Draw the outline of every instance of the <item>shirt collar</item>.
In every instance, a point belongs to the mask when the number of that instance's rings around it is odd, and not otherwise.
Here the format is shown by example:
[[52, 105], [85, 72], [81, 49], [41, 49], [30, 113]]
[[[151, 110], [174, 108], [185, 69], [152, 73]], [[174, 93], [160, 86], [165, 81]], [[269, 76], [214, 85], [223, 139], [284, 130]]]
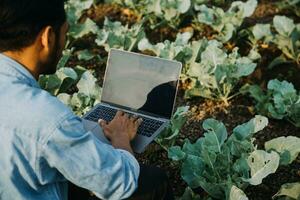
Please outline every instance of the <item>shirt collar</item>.
[[33, 87], [40, 88], [39, 84], [38, 83], [33, 76], [26, 68], [16, 61], [9, 57], [1, 53], [0, 54], [0, 63], [2, 60], [2, 62], [4, 61], [6, 65], [0, 67], [0, 71], [6, 70], [5, 71], [6, 73], [10, 73], [19, 78], [21, 78], [28, 83]]

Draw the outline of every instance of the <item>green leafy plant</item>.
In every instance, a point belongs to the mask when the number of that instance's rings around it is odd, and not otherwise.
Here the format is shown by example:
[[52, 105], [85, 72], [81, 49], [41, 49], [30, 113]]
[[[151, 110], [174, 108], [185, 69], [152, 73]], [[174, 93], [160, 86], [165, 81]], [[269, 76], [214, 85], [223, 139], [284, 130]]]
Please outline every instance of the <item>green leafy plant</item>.
[[280, 160], [280, 164], [283, 165], [287, 165], [293, 162], [297, 157], [300, 152], [300, 138], [298, 138], [294, 136], [290, 136], [286, 137], [281, 137], [273, 139], [265, 143], [265, 149], [269, 151], [272, 150], [273, 150], [280, 154], [281, 159]]
[[267, 89], [269, 89], [265, 92], [257, 85], [248, 86], [242, 89], [242, 93], [249, 93], [251, 97], [255, 99], [256, 103], [256, 109], [258, 113], [266, 115], [272, 118], [279, 119], [285, 119], [289, 121], [296, 126], [300, 128], [300, 94], [296, 90], [292, 84], [286, 81], [280, 81], [276, 79], [268, 81]]
[[93, 54], [92, 52], [86, 49], [84, 50], [83, 50], [76, 52], [76, 53], [78, 60], [88, 61], [96, 57], [98, 60], [101, 60], [101, 57], [98, 55]]
[[61, 93], [57, 96], [61, 101], [72, 109], [74, 113], [78, 115], [78, 116], [82, 116], [94, 106], [98, 103], [100, 103], [101, 92], [101, 88], [97, 85], [97, 80], [90, 71], [86, 71], [82, 74], [81, 78], [77, 84], [78, 92], [75, 93], [71, 95], [66, 93]]
[[300, 198], [300, 182], [297, 182], [293, 183], [287, 183], [281, 186], [280, 190], [273, 196], [273, 199], [286, 200], [299, 200]]
[[[153, 28], [154, 28], [162, 24], [168, 23], [168, 24], [174, 28], [177, 28], [178, 25], [181, 21], [181, 15], [187, 13], [189, 10], [191, 6], [191, 0], [144, 0], [140, 1], [132, 0], [107, 0], [106, 2], [112, 3], [116, 3], [123, 6], [130, 8], [136, 11], [136, 13], [140, 13], [141, 17], [142, 18], [147, 17], [147, 19], [150, 23], [152, 27]], [[159, 23], [157, 22], [160, 21]]]
[[271, 63], [269, 67], [271, 68], [276, 65], [281, 63], [290, 62], [288, 61], [296, 62], [300, 67], [300, 24], [295, 24], [293, 20], [285, 16], [278, 16], [278, 15], [273, 18], [273, 22], [274, 32], [270, 24], [256, 24], [252, 29], [252, 33], [249, 38], [252, 44], [257, 44], [258, 41], [262, 41], [267, 45], [272, 43], [276, 45], [278, 49], [282, 50], [282, 54], [278, 57]]
[[241, 77], [250, 75], [254, 71], [256, 67], [256, 63], [253, 61], [259, 57], [252, 57], [249, 53], [248, 57], [242, 57], [238, 52], [238, 48], [234, 48], [231, 53], [227, 53], [227, 50], [223, 47], [222, 43], [215, 40], [210, 41], [204, 41], [198, 44], [199, 52], [193, 55], [200, 55], [200, 61], [195, 60], [196, 56], [192, 57], [195, 58], [189, 64], [189, 70], [187, 71], [187, 75], [194, 80], [192, 88], [186, 91], [186, 97], [189, 98], [195, 96], [200, 96], [202, 97], [225, 102], [228, 106], [228, 101], [240, 93], [231, 94], [233, 91], [237, 84], [238, 84]]
[[157, 16], [168, 21], [174, 20], [178, 19], [180, 15], [186, 13], [189, 9], [191, 5], [191, 0], [148, 0], [146, 10], [147, 13], [153, 13]]
[[255, 118], [244, 124], [238, 126], [234, 128], [233, 133], [229, 136], [223, 123], [213, 119], [208, 119], [203, 122], [203, 127], [205, 131], [204, 136], [200, 138], [192, 145], [188, 139], [182, 147], [176, 146], [170, 148], [168, 155], [170, 159], [182, 162], [181, 171], [181, 175], [184, 181], [192, 188], [202, 187], [211, 197], [218, 199], [237, 199], [232, 196], [243, 198], [247, 196], [241, 191], [246, 188], [249, 184], [256, 185], [260, 184], [264, 178], [270, 174], [275, 172], [279, 164], [280, 156], [274, 151], [268, 152], [261, 150], [257, 150], [253, 143], [253, 135], [264, 128], [268, 123], [268, 119], [262, 116], [256, 116]]
[[189, 187], [186, 188], [184, 193], [180, 199], [181, 200], [201, 200], [202, 198], [201, 199], [200, 195], [194, 193], [192, 189]]
[[252, 15], [257, 5], [257, 0], [249, 0], [246, 2], [238, 1], [234, 1], [231, 6], [226, 12], [222, 9], [214, 6], [210, 8], [203, 4], [202, 3], [194, 5], [194, 9], [198, 12], [197, 17], [196, 23], [198, 22], [203, 23], [212, 27], [218, 34], [216, 37], [223, 42], [227, 42], [231, 39], [233, 35], [241, 25], [245, 17], [249, 17]]
[[155, 141], [163, 148], [166, 150], [167, 150], [172, 146], [175, 144], [177, 138], [178, 138], [180, 131], [182, 127], [185, 123], [187, 119], [189, 106], [185, 106], [183, 107], [179, 107], [174, 114], [171, 119], [169, 126], [161, 133], [159, 135], [156, 139]]
[[81, 18], [83, 11], [89, 8], [93, 5], [93, 0], [77, 1], [79, 0], [70, 0], [65, 4], [68, 21], [70, 26], [68, 34], [71, 38], [77, 39], [89, 33], [93, 33], [96, 34], [99, 28], [98, 27], [95, 22], [88, 18], [83, 21], [85, 22], [80, 23], [77, 21]]
[[276, 2], [276, 4], [279, 8], [280, 9], [284, 9], [290, 11], [294, 13], [299, 17], [300, 17], [300, 10], [299, 8], [300, 4], [300, 0], [284, 0]]
[[105, 20], [103, 28], [97, 32], [97, 37], [95, 42], [100, 46], [104, 46], [107, 52], [111, 49], [109, 48], [114, 48], [131, 51], [136, 47], [139, 41], [145, 37], [145, 34], [143, 30], [143, 22], [134, 25], [130, 28], [129, 29], [128, 25], [124, 26], [119, 22], [118, 21], [114, 22], [110, 21], [107, 17]]
[[274, 40], [273, 41], [286, 57], [294, 61], [298, 64], [300, 65], [300, 24], [294, 24], [293, 20], [288, 18], [284, 16], [275, 16], [273, 20], [273, 25], [276, 30], [277, 34], [274, 36]]
[[56, 96], [57, 95], [60, 93], [66, 92], [77, 80], [78, 78], [77, 74], [72, 68], [64, 67], [59, 69], [58, 69], [56, 73], [52, 75], [44, 75], [39, 78], [39, 85], [44, 89], [51, 93], [51, 94]]
[[67, 63], [71, 56], [73, 52], [73, 49], [67, 49], [63, 51], [63, 54], [59, 62], [57, 67], [58, 69], [55, 74], [51, 75], [41, 75], [38, 80], [40, 87], [46, 90], [53, 95], [56, 96], [60, 93], [66, 92], [70, 87], [78, 81], [78, 76], [75, 70], [66, 66]]
[[[96, 82], [98, 80], [93, 76], [92, 72], [85, 69], [79, 66], [74, 68], [66, 67], [66, 65], [73, 51], [74, 50], [65, 50], [61, 59], [58, 65], [59, 68], [54, 75], [44, 75], [40, 76], [39, 81], [40, 86], [47, 91], [53, 95], [58, 97], [59, 99], [73, 110], [75, 114], [81, 116], [100, 101], [101, 89]], [[75, 85], [79, 92], [72, 94], [68, 93], [71, 87], [75, 87]], [[91, 56], [86, 52], [82, 55], [86, 59]], [[79, 55], [83, 52], [79, 52], [78, 55]]]
[[140, 41], [138, 45], [138, 49], [141, 51], [149, 51], [153, 53], [157, 56], [162, 58], [181, 61], [181, 62], [185, 62], [191, 57], [192, 51], [192, 50], [189, 43], [189, 41], [194, 33], [188, 32], [184, 32], [186, 33], [178, 33], [175, 41], [173, 42], [169, 42], [171, 41], [167, 40], [162, 43], [160, 43], [153, 45], [147, 40], [149, 39], [144, 38]]

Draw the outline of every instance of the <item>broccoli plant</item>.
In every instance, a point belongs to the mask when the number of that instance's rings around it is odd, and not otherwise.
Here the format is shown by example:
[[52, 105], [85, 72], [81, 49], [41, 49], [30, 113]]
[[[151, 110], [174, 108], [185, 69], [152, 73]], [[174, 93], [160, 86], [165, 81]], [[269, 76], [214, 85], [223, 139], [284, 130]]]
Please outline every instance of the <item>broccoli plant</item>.
[[257, 116], [255, 118], [244, 124], [238, 126], [234, 129], [232, 134], [229, 136], [223, 123], [213, 119], [208, 119], [203, 122], [203, 127], [205, 131], [204, 136], [200, 138], [193, 144], [187, 139], [183, 147], [175, 146], [170, 148], [168, 156], [173, 160], [182, 162], [181, 171], [181, 175], [184, 181], [192, 188], [202, 187], [210, 196], [216, 199], [232, 199], [232, 196], [237, 195], [242, 198], [247, 198], [243, 191], [248, 184], [257, 185], [261, 183], [263, 178], [272, 173], [274, 173], [278, 166], [280, 157], [276, 152], [272, 151], [269, 153], [262, 150], [257, 150], [253, 143], [253, 135], [264, 128], [268, 123], [267, 117]]
[[70, 107], [73, 111], [73, 112], [79, 116], [82, 116], [94, 106], [99, 103], [100, 103], [101, 92], [101, 88], [97, 85], [97, 80], [90, 71], [86, 70], [82, 75], [78, 83], [77, 84], [78, 92], [75, 93], [71, 95], [66, 93], [60, 93], [57, 97], [66, 105]]
[[[74, 68], [66, 67], [66, 65], [73, 51], [74, 50], [65, 50], [62, 57], [59, 62], [58, 69], [55, 74], [51, 75], [43, 75], [39, 77], [39, 83], [40, 87], [44, 89], [53, 95], [58, 97], [61, 101], [71, 108], [77, 115], [81, 116], [93, 106], [99, 102], [100, 100], [101, 89], [96, 82], [97, 80], [93, 75], [91, 71], [89, 71], [82, 67], [78, 66]], [[78, 52], [78, 57], [84, 57], [81, 59], [87, 60], [91, 59], [95, 57], [87, 53]], [[71, 96], [69, 91], [72, 87], [76, 87], [79, 91]]]
[[95, 41], [99, 46], [104, 46], [107, 52], [111, 49], [109, 48], [114, 48], [131, 51], [136, 47], [139, 41], [145, 37], [145, 34], [143, 30], [143, 22], [134, 25], [130, 28], [129, 29], [128, 25], [124, 26], [119, 22], [118, 21], [114, 22], [110, 21], [108, 18], [105, 18], [104, 27], [97, 32], [97, 37]]
[[[229, 200], [244, 199], [248, 199], [243, 191], [248, 185], [258, 185], [262, 183], [262, 180], [270, 174], [275, 173], [281, 161], [286, 159], [287, 155], [291, 155], [288, 161], [292, 161], [299, 152], [299, 138], [295, 137], [293, 139], [297, 139], [293, 147], [288, 146], [291, 139], [281, 138], [269, 141], [266, 145], [266, 150], [258, 150], [254, 144], [254, 134], [262, 130], [268, 123], [268, 118], [261, 116], [254, 116], [256, 117], [247, 122], [234, 128], [233, 133], [229, 136], [223, 123], [213, 119], [208, 119], [203, 122], [204, 136], [200, 138], [193, 144], [187, 139], [182, 147], [178, 146], [171, 147], [168, 152], [169, 158], [173, 160], [181, 163], [181, 176], [191, 189], [201, 187], [214, 199], [224, 199]], [[197, 196], [188, 189], [185, 194], [187, 196]]]
[[195, 21], [199, 23], [200, 22], [212, 27], [219, 34], [215, 37], [223, 42], [228, 42], [236, 31], [241, 25], [245, 17], [249, 17], [252, 15], [257, 5], [257, 0], [249, 0], [246, 2], [238, 1], [234, 1], [229, 9], [225, 12], [222, 8], [216, 7], [209, 8], [204, 4], [194, 4], [194, 8], [198, 14], [197, 13], [197, 18]]
[[296, 182], [292, 183], [287, 183], [281, 186], [280, 190], [272, 197], [273, 199], [286, 200], [296, 200], [300, 199], [300, 182]]
[[189, 107], [187, 106], [183, 106], [185, 107], [179, 107], [174, 114], [171, 119], [169, 126], [157, 137], [155, 141], [164, 149], [167, 150], [172, 146], [174, 145], [179, 135], [179, 133], [182, 127], [185, 123], [187, 119], [188, 111]]
[[[191, 6], [191, 0], [145, 0], [141, 1], [131, 0], [106, 0], [106, 2], [112, 3], [116, 3], [125, 7], [130, 8], [136, 11], [136, 13], [140, 13], [141, 17], [142, 18], [146, 17], [147, 19], [150, 23], [152, 28], [154, 28], [160, 25], [161, 24], [167, 23], [174, 28], [178, 28], [177, 27], [181, 20], [181, 15], [187, 13], [189, 10]], [[157, 24], [159, 18], [160, 22], [160, 23]]]
[[138, 49], [141, 51], [149, 51], [153, 53], [157, 56], [162, 58], [180, 61], [184, 63], [185, 62], [189, 59], [191, 58], [192, 50], [189, 41], [193, 34], [194, 33], [188, 32], [184, 32], [186, 33], [178, 33], [175, 41], [173, 42], [169, 42], [171, 41], [167, 40], [162, 43], [160, 43], [153, 45], [147, 40], [149, 39], [144, 38], [140, 41], [138, 45]]
[[[282, 165], [286, 165], [292, 163], [298, 156], [300, 152], [300, 138], [293, 136], [289, 136], [287, 137], [279, 137], [265, 143], [265, 149], [269, 151], [273, 150], [280, 154], [280, 164]], [[290, 200], [298, 200], [300, 197], [300, 182], [297, 182], [293, 183], [287, 183], [281, 186], [280, 190], [273, 196], [273, 199]]]
[[55, 74], [51, 75], [41, 75], [38, 80], [40, 87], [46, 90], [53, 95], [58, 95], [59, 93], [66, 92], [71, 86], [77, 82], [78, 78], [78, 76], [74, 69], [67, 67], [66, 66], [67, 63], [73, 51], [68, 49], [63, 51], [63, 53], [62, 57], [59, 62], [57, 67], [58, 69]]
[[98, 27], [95, 22], [88, 18], [82, 23], [78, 23], [78, 21], [82, 15], [84, 10], [88, 9], [89, 8], [93, 5], [93, 0], [77, 1], [79, 0], [71, 0], [66, 3], [66, 11], [68, 20], [70, 27], [68, 34], [71, 38], [77, 39], [89, 33], [93, 33], [96, 34], [98, 30]]
[[171, 21], [173, 18], [173, 20], [177, 18], [178, 19], [180, 15], [186, 13], [189, 9], [191, 5], [191, 0], [148, 0], [148, 1], [146, 9], [148, 13], [153, 13], [157, 16], [167, 21]]
[[256, 24], [252, 29], [252, 34], [250, 34], [249, 39], [253, 45], [257, 44], [259, 40], [260, 41], [267, 45], [272, 43], [276, 45], [278, 49], [282, 50], [282, 54], [278, 57], [270, 64], [270, 68], [277, 64], [286, 62], [290, 61], [295, 62], [300, 66], [300, 24], [295, 24], [293, 20], [285, 16], [276, 16], [273, 18], [273, 22], [274, 32], [270, 24]]
[[300, 24], [294, 24], [293, 20], [288, 18], [284, 16], [275, 16], [273, 20], [273, 25], [277, 33], [277, 34], [274, 35], [274, 37], [273, 41], [282, 52], [285, 56], [287, 58], [294, 61], [299, 65], [300, 65]]
[[257, 112], [268, 116], [272, 118], [279, 119], [285, 119], [289, 121], [296, 126], [300, 128], [300, 94], [296, 90], [292, 84], [286, 81], [280, 81], [276, 79], [269, 81], [267, 87], [268, 89], [265, 93], [258, 85], [247, 86], [241, 90], [244, 93], [249, 93], [251, 97], [255, 99], [256, 103], [256, 108]]
[[41, 87], [42, 88], [46, 90], [53, 95], [57, 96], [60, 93], [66, 92], [77, 80], [78, 78], [77, 73], [71, 68], [66, 67], [58, 69], [56, 73], [52, 75], [42, 75], [39, 79], [39, 84]]
[[283, 137], [276, 138], [269, 141], [265, 143], [265, 149], [268, 151], [273, 150], [280, 154], [280, 164], [282, 165], [286, 165], [290, 164], [296, 159], [300, 152], [300, 138], [298, 138], [294, 136], [290, 136], [286, 137], [282, 136]]
[[250, 75], [254, 71], [256, 67], [256, 63], [253, 62], [258, 57], [252, 57], [249, 53], [248, 57], [242, 57], [238, 52], [238, 48], [234, 48], [231, 53], [227, 53], [227, 49], [223, 48], [223, 44], [215, 40], [209, 41], [203, 41], [197, 45], [200, 52], [197, 53], [200, 55], [200, 61], [193, 59], [191, 63], [189, 63], [189, 68], [187, 74], [190, 78], [195, 80], [193, 85], [191, 89], [187, 90], [185, 96], [188, 98], [195, 96], [200, 96], [206, 98], [222, 101], [228, 105], [228, 101], [239, 93], [232, 94], [235, 87], [238, 83], [241, 77]]
[[300, 17], [300, 11], [299, 7], [300, 5], [300, 0], [284, 0], [276, 2], [276, 4], [279, 8], [280, 9], [285, 9], [294, 13], [299, 17]]
[[[73, 110], [75, 114], [81, 116], [100, 101], [101, 88], [96, 83], [96, 79], [90, 71], [83, 69], [85, 68], [78, 67], [74, 70], [73, 68], [63, 67], [58, 70], [55, 74], [51, 75], [41, 76], [39, 80], [40, 87], [46, 90], [53, 95], [58, 97], [59, 99]], [[71, 95], [67, 93], [70, 88], [76, 85], [78, 92]]]

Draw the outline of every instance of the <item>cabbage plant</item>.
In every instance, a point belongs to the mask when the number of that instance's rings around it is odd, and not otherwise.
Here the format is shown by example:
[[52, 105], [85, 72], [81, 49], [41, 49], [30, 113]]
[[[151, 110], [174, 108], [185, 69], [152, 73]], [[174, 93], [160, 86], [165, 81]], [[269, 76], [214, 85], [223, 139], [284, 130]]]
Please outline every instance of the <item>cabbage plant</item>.
[[[201, 187], [209, 194], [209, 198], [228, 200], [248, 199], [243, 191], [249, 185], [257, 185], [261, 184], [263, 179], [269, 175], [276, 172], [281, 160], [287, 159], [285, 154], [291, 154], [289, 161], [293, 161], [299, 153], [299, 138], [295, 137], [293, 139], [297, 143], [291, 147], [289, 146], [290, 142], [283, 138], [269, 141], [266, 145], [266, 150], [259, 150], [254, 144], [254, 134], [264, 129], [268, 123], [268, 118], [261, 116], [257, 116], [249, 121], [234, 128], [232, 133], [229, 135], [223, 123], [213, 119], [208, 119], [203, 122], [204, 136], [199, 138], [193, 145], [187, 138], [182, 147], [178, 146], [171, 147], [168, 152], [168, 157], [173, 160], [181, 164], [181, 176], [191, 189]], [[193, 196], [199, 199], [191, 190], [187, 189], [184, 196]]]
[[230, 40], [234, 34], [241, 25], [246, 17], [250, 17], [254, 12], [257, 5], [257, 0], [249, 0], [246, 2], [238, 1], [234, 1], [231, 5], [229, 9], [225, 11], [221, 8], [213, 6], [214, 7], [210, 8], [206, 5], [201, 3], [193, 5], [195, 9], [197, 13], [196, 23], [197, 22], [203, 23], [211, 27], [219, 34], [215, 37], [223, 42], [226, 42]]
[[294, 88], [293, 84], [286, 81], [280, 81], [276, 79], [269, 81], [267, 87], [267, 91], [263, 91], [258, 85], [247, 86], [241, 89], [243, 93], [249, 93], [251, 97], [255, 99], [256, 103], [255, 107], [257, 112], [268, 116], [275, 119], [285, 119], [293, 124], [298, 127], [300, 127], [300, 96], [299, 92]]

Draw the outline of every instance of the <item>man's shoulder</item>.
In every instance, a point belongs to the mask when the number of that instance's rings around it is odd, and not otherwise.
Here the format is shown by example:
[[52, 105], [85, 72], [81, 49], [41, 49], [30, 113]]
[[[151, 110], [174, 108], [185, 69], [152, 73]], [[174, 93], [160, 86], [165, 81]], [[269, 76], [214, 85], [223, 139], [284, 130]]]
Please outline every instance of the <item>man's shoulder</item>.
[[33, 127], [38, 126], [44, 126], [45, 128], [57, 124], [64, 118], [67, 116], [74, 115], [71, 109], [65, 105], [56, 97], [52, 95], [48, 92], [40, 88], [35, 87], [25, 84], [17, 84], [14, 86], [10, 86], [9, 88], [4, 94], [0, 95], [0, 103], [1, 101], [0, 109], [3, 112], [0, 114], [0, 118], [8, 117], [11, 120], [18, 122], [24, 122], [32, 124]]
[[39, 88], [36, 88], [32, 89], [32, 99], [31, 106], [38, 115], [43, 115], [40, 117], [45, 118], [49, 118], [50, 121], [55, 120], [61, 120], [61, 118], [63, 118], [68, 115], [74, 115], [70, 108], [68, 107], [64, 104], [56, 97], [44, 90]]

